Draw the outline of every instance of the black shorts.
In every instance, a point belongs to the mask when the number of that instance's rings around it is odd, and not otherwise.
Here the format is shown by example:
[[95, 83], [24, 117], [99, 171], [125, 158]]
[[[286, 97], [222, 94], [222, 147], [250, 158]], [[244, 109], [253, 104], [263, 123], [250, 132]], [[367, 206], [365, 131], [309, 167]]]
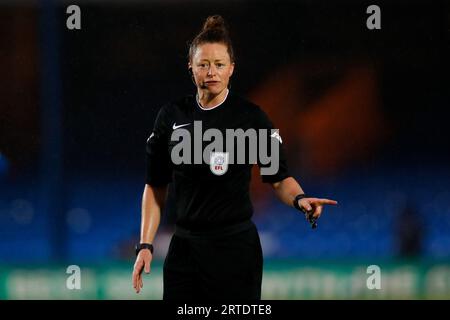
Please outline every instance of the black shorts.
[[243, 300], [261, 300], [261, 291], [263, 260], [262, 250], [260, 240], [256, 226], [249, 221], [226, 231], [207, 234], [193, 234], [188, 231], [178, 228], [171, 240], [168, 253], [164, 263], [163, 281], [164, 285], [163, 300], [204, 301]]

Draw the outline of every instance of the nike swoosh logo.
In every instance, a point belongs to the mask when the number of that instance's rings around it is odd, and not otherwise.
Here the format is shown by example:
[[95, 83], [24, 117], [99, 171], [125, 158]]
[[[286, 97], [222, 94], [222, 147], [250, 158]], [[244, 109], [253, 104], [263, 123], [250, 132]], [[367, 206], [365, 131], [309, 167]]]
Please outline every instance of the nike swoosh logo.
[[177, 126], [175, 122], [173, 125], [173, 130], [186, 126], [191, 124], [190, 123], [179, 125]]

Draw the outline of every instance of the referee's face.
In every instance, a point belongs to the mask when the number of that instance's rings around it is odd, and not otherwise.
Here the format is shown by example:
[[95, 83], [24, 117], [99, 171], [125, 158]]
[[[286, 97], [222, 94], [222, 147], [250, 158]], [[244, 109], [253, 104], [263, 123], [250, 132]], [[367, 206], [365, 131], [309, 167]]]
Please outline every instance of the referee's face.
[[229, 81], [234, 69], [234, 63], [230, 62], [230, 57], [228, 53], [227, 48], [223, 43], [205, 43], [198, 46], [189, 65], [192, 69], [196, 85], [201, 90], [213, 95], [218, 95], [223, 92], [227, 88]]

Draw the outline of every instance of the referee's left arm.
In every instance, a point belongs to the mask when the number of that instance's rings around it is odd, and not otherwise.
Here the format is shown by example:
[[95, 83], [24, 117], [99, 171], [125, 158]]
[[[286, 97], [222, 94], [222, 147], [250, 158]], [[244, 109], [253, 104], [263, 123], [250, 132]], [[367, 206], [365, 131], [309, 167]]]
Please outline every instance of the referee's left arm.
[[[278, 153], [279, 165], [278, 172], [273, 175], [262, 175], [263, 182], [270, 183], [274, 190], [277, 196], [281, 201], [289, 206], [294, 207], [308, 213], [308, 218], [312, 217], [316, 219], [320, 217], [324, 205], [336, 205], [337, 201], [326, 199], [313, 198], [305, 195], [303, 190], [299, 184], [289, 173], [286, 156], [282, 144], [282, 140], [279, 131], [277, 130], [273, 133], [274, 126], [268, 117], [261, 109], [258, 109], [257, 115], [255, 118], [255, 127], [259, 129], [264, 129], [272, 131], [270, 138], [275, 138], [279, 143]], [[271, 143], [268, 143], [268, 150], [271, 150], [270, 154], [272, 154]], [[261, 168], [267, 166], [258, 161], [258, 164]], [[299, 195], [303, 195], [305, 196], [296, 198]]]

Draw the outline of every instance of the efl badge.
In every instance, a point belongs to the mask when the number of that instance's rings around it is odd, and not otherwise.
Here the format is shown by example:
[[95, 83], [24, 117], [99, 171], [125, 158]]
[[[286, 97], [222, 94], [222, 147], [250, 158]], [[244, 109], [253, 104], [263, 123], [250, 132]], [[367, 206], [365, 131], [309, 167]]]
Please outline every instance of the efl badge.
[[227, 172], [228, 166], [229, 152], [213, 152], [211, 153], [210, 162], [210, 169], [212, 173], [219, 176], [224, 174]]

